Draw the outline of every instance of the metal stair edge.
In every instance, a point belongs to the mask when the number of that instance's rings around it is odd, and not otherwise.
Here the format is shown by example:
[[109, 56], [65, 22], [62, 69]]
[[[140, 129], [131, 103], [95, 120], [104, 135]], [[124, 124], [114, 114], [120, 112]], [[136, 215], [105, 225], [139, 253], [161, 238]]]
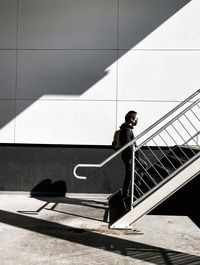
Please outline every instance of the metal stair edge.
[[182, 187], [195, 177], [200, 173], [200, 156], [198, 156], [196, 160], [185, 168], [178, 174], [153, 193], [148, 197], [142, 201], [128, 212], [128, 213], [123, 216], [110, 226], [110, 228], [119, 229], [125, 229], [130, 228], [133, 223], [156, 207]]

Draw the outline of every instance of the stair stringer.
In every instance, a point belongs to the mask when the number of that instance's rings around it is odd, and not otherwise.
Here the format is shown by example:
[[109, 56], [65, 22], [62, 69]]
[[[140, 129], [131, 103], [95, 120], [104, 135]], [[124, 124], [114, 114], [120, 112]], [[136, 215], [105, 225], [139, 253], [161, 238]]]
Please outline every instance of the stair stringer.
[[171, 179], [149, 196], [138, 204], [127, 213], [111, 225], [110, 228], [120, 229], [124, 229], [131, 228], [131, 225], [140, 218], [144, 215], [151, 211], [154, 208], [160, 204], [178, 190], [190, 181], [200, 173], [200, 157], [198, 154], [197, 158], [179, 173], [174, 177]]

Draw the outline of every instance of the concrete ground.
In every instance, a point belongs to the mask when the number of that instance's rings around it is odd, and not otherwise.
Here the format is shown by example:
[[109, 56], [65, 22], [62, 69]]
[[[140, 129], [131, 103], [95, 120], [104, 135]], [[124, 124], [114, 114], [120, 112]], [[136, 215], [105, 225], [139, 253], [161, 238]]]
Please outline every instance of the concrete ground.
[[133, 230], [109, 230], [107, 222], [108, 205], [105, 198], [89, 198], [85, 199], [65, 198], [31, 198], [27, 195], [0, 195], [0, 265], [55, 265], [59, 264], [80, 265], [88, 264], [103, 265], [155, 264], [180, 265], [200, 265], [200, 229], [186, 216], [164, 216], [148, 215], [143, 217], [133, 225]]

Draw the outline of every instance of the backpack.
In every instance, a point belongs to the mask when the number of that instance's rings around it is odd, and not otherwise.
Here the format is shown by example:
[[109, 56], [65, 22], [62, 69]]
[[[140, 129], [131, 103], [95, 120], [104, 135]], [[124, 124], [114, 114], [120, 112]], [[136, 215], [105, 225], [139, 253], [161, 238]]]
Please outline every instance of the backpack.
[[115, 151], [119, 150], [121, 148], [120, 137], [120, 129], [118, 130], [116, 130], [113, 137], [112, 146]]

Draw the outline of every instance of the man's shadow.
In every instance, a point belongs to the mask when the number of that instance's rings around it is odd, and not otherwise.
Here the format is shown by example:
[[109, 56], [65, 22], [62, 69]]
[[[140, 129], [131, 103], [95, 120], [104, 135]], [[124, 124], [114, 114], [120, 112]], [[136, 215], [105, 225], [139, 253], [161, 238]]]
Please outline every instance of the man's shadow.
[[[85, 214], [84, 215], [76, 212], [76, 209], [72, 212], [67, 212], [63, 210], [56, 209], [56, 208], [59, 204], [72, 205], [84, 206], [90, 208], [95, 208], [100, 210], [104, 210], [104, 214], [102, 219], [104, 219], [100, 221], [108, 222], [108, 206], [107, 202], [103, 201], [100, 201], [96, 200], [66, 197], [67, 187], [65, 181], [61, 180], [53, 182], [52, 181], [51, 179], [45, 179], [38, 184], [32, 189], [30, 193], [30, 197], [45, 202], [43, 205], [35, 210], [32, 210], [18, 211], [19, 213], [35, 215], [38, 215], [43, 209], [52, 211], [64, 214], [68, 214], [79, 217], [83, 217], [92, 220], [99, 220], [95, 215], [95, 217], [87, 215], [87, 211], [82, 211], [80, 212]], [[48, 208], [46, 207], [49, 206]]]
[[31, 190], [30, 195], [32, 197], [64, 197], [67, 191], [67, 189], [65, 181], [61, 180], [59, 180], [54, 182], [53, 183], [51, 179], [47, 178], [39, 183]]

